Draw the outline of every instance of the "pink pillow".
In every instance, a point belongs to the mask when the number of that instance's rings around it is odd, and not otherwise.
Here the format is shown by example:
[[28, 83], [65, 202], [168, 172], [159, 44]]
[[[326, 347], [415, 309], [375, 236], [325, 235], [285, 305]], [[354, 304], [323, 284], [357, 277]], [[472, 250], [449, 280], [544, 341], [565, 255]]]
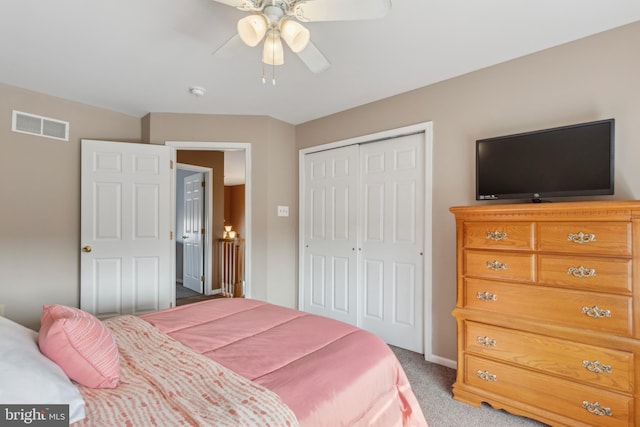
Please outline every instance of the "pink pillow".
[[60, 366], [71, 379], [85, 386], [93, 388], [113, 388], [117, 386], [119, 380], [120, 370], [118, 349], [111, 333], [100, 321], [92, 315], [77, 308], [55, 305], [48, 306], [44, 305], [41, 319], [41, 326], [38, 337], [38, 342], [41, 352]]

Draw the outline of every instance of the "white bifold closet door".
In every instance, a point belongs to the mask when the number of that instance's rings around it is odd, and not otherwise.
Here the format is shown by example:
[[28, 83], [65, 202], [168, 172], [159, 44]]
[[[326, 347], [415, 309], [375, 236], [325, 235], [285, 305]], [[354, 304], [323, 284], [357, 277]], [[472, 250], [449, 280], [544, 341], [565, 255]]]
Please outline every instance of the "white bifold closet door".
[[419, 352], [423, 352], [423, 262], [424, 228], [424, 132], [382, 141], [344, 147], [307, 154], [304, 163], [304, 203], [301, 217], [303, 221], [301, 290], [303, 310], [347, 322], [373, 332], [390, 344]]

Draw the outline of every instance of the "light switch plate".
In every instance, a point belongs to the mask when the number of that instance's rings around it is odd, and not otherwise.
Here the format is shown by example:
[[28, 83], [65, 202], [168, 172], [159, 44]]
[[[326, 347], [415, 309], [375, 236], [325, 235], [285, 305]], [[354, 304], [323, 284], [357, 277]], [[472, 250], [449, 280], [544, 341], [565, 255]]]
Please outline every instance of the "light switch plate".
[[287, 206], [278, 205], [277, 208], [277, 216], [282, 217], [288, 217], [289, 215], [289, 207]]

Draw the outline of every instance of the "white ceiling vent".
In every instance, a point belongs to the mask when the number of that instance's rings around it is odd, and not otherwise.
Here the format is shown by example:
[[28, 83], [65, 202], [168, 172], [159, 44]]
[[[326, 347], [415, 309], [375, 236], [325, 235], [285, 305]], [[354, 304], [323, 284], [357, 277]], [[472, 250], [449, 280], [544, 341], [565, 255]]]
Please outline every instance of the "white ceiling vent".
[[62, 121], [17, 111], [14, 110], [12, 120], [12, 131], [67, 141], [68, 141], [69, 135], [69, 123]]

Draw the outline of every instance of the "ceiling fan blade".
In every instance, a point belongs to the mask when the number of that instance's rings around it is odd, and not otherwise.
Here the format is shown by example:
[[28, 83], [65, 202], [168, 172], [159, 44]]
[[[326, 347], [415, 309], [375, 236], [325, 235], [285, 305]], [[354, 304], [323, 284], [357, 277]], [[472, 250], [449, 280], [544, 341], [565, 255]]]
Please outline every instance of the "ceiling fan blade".
[[219, 3], [236, 8], [244, 10], [244, 6], [246, 2], [243, 0], [211, 0], [218, 3]]
[[384, 17], [391, 8], [391, 0], [313, 0], [309, 1], [303, 1], [296, 4], [293, 9], [295, 16], [298, 20], [306, 22], [317, 21], [338, 21], [357, 20], [378, 19]]
[[306, 48], [301, 51], [297, 53], [298, 56], [313, 73], [319, 73], [324, 71], [330, 67], [330, 62], [326, 58], [312, 42], [309, 42]]
[[213, 55], [219, 58], [229, 58], [233, 56], [245, 46], [237, 33], [230, 38], [212, 51], [212, 55]]

